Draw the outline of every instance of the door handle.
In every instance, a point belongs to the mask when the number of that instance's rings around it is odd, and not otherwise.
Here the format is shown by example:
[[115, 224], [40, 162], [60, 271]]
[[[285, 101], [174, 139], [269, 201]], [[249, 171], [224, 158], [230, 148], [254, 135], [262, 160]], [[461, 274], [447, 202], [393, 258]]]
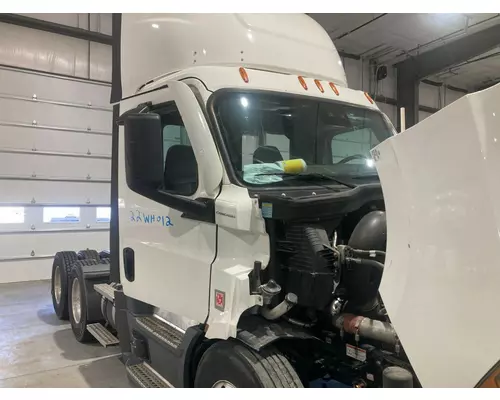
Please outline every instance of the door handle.
[[124, 270], [126, 279], [130, 282], [133, 282], [135, 278], [135, 254], [133, 249], [128, 247], [123, 249], [123, 256]]

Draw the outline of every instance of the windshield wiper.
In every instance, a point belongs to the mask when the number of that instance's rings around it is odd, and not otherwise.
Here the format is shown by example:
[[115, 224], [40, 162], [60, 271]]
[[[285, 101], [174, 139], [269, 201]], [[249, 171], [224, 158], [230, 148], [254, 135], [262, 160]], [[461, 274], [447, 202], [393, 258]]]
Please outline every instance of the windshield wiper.
[[379, 179], [379, 177], [378, 173], [372, 173], [368, 174], [364, 174], [354, 175], [350, 176], [351, 179], [364, 179], [375, 178]]
[[281, 172], [272, 172], [268, 173], [261, 173], [253, 175], [255, 176], [271, 176], [276, 175], [308, 181], [312, 181], [320, 179], [325, 180], [330, 180], [347, 187], [352, 188], [358, 187], [357, 185], [347, 182], [338, 179], [330, 175], [319, 173], [306, 173], [296, 174]]

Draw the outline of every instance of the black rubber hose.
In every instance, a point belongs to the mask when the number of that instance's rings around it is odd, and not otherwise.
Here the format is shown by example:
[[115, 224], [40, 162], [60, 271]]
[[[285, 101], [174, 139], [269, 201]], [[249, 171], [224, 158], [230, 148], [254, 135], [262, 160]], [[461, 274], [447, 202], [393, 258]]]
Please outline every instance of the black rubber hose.
[[351, 252], [355, 255], [359, 257], [374, 257], [372, 256], [381, 257], [385, 257], [386, 255], [387, 254], [383, 251], [377, 250], [362, 250], [350, 248]]
[[294, 325], [304, 328], [309, 328], [313, 327], [316, 323], [318, 321], [313, 321], [309, 323], [300, 321], [285, 315], [281, 317], [286, 321]]
[[349, 263], [357, 264], [358, 265], [368, 266], [373, 268], [380, 272], [382, 274], [384, 268], [383, 264], [377, 261], [373, 260], [356, 258], [351, 258], [349, 257], [345, 260]]

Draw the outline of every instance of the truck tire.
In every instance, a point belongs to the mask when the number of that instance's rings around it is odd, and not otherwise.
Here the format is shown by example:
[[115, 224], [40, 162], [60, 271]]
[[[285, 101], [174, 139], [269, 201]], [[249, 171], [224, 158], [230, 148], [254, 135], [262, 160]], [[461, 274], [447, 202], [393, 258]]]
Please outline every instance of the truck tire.
[[78, 259], [81, 260], [89, 260], [91, 259], [96, 260], [100, 260], [99, 254], [96, 250], [86, 249], [87, 250], [82, 250], [78, 252]]
[[77, 341], [84, 343], [90, 342], [95, 339], [87, 330], [87, 324], [105, 320], [100, 310], [101, 297], [93, 288], [93, 281], [86, 282], [85, 277], [85, 273], [93, 273], [95, 269], [97, 271], [103, 268], [100, 260], [90, 259], [76, 261], [71, 267], [71, 271], [69, 275], [68, 296], [68, 302], [69, 318], [74, 335]]
[[109, 259], [110, 257], [110, 251], [106, 250], [102, 250], [99, 254], [99, 256], [101, 260], [104, 259]]
[[59, 252], [54, 256], [51, 278], [51, 295], [55, 313], [60, 320], [68, 320], [68, 306], [67, 302], [68, 296], [68, 279], [71, 267], [72, 264], [77, 261], [77, 254], [72, 251], [65, 251]]
[[230, 340], [218, 342], [210, 347], [203, 355], [197, 369], [194, 386], [200, 388], [303, 388], [302, 383], [292, 366], [282, 353], [270, 346], [258, 353], [235, 341]]

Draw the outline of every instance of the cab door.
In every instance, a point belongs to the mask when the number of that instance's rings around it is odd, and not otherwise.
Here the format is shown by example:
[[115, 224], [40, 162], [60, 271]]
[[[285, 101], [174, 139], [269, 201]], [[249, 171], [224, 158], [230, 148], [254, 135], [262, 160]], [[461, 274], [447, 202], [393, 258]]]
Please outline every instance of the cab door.
[[191, 89], [184, 82], [168, 82], [168, 86], [124, 101], [120, 108], [125, 111], [121, 118], [122, 124], [119, 129], [119, 220], [121, 281], [126, 295], [178, 315], [201, 323], [206, 319], [209, 307], [209, 292], [211, 267], [216, 255], [216, 232], [214, 202], [219, 192], [222, 179], [222, 166], [205, 117]]

